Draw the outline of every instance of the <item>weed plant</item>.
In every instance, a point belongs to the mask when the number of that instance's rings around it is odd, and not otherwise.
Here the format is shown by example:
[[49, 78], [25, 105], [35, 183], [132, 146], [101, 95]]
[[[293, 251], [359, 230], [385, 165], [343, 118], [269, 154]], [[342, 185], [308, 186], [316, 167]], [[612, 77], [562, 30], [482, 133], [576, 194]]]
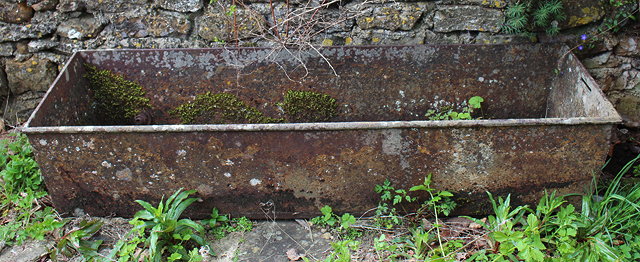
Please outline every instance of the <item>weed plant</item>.
[[330, 206], [325, 206], [320, 209], [322, 215], [314, 218], [309, 221], [314, 225], [322, 227], [326, 227], [332, 229], [337, 233], [343, 238], [348, 240], [352, 240], [362, 235], [362, 232], [352, 227], [352, 225], [356, 223], [356, 218], [352, 215], [348, 213], [344, 213], [341, 217], [335, 214]]
[[503, 25], [502, 29], [505, 33], [512, 34], [522, 34], [531, 37], [533, 36], [532, 31], [543, 30], [550, 35], [556, 35], [560, 30], [557, 23], [564, 20], [565, 16], [563, 12], [563, 5], [561, 0], [547, 0], [541, 1], [523, 0], [510, 4], [505, 11], [505, 22]]
[[141, 200], [136, 200], [144, 209], [136, 213], [130, 223], [135, 226], [128, 234], [128, 239], [119, 241], [111, 252], [109, 258], [114, 260], [117, 255], [117, 261], [141, 261], [158, 262], [165, 258], [169, 261], [201, 261], [202, 257], [199, 253], [199, 247], [208, 246], [203, 236], [204, 227], [193, 220], [179, 217], [187, 207], [198, 199], [188, 197], [196, 191], [184, 191], [180, 189], [172, 195], [165, 201], [161, 200], [156, 208], [149, 203]]
[[481, 108], [481, 103], [485, 101], [482, 97], [478, 96], [473, 96], [468, 100], [467, 105], [463, 107], [461, 111], [455, 111], [452, 106], [446, 106], [436, 109], [432, 109], [426, 111], [428, 112], [424, 115], [430, 120], [466, 120], [479, 119], [475, 115]]
[[97, 261], [99, 258], [98, 250], [103, 241], [101, 240], [89, 240], [101, 229], [103, 222], [96, 220], [83, 220], [79, 223], [79, 227], [71, 230], [58, 238], [55, 246], [50, 253], [50, 258], [54, 261], [62, 261], [70, 259], [77, 253], [79, 253], [85, 261]]
[[[392, 229], [399, 229], [407, 221], [406, 217], [399, 213], [408, 213], [404, 210], [398, 211], [402, 203], [415, 203], [418, 197], [410, 196], [410, 192], [427, 193], [427, 200], [420, 204], [420, 208], [416, 212], [409, 215], [415, 218], [421, 218], [432, 217], [436, 219], [436, 223], [427, 228], [420, 226], [410, 225], [409, 235], [404, 234], [397, 237], [390, 237], [383, 233], [377, 236], [374, 240], [373, 247], [378, 257], [390, 261], [394, 261], [398, 259], [412, 259], [416, 260], [441, 259], [462, 245], [461, 241], [453, 242], [444, 242], [440, 237], [439, 215], [448, 215], [455, 207], [455, 203], [451, 199], [453, 193], [437, 190], [431, 187], [431, 175], [427, 175], [421, 185], [414, 186], [408, 190], [394, 188], [389, 180], [380, 185], [376, 185], [374, 189], [376, 193], [380, 194], [380, 200], [373, 219], [373, 227], [366, 228], [378, 228], [388, 233]], [[350, 261], [351, 253], [361, 243], [354, 240], [363, 232], [357, 231], [359, 235], [346, 234], [356, 222], [355, 217], [347, 213], [340, 216], [336, 215], [328, 205], [321, 208], [322, 216], [316, 217], [311, 220], [311, 224], [334, 228], [338, 232], [343, 232], [342, 237], [343, 241], [332, 243], [333, 252], [323, 261]], [[435, 249], [433, 243], [438, 243]]]
[[43, 199], [47, 194], [43, 185], [43, 180], [38, 166], [33, 158], [32, 149], [26, 137], [21, 134], [14, 134], [12, 139], [7, 139], [0, 141], [0, 176], [2, 180], [2, 186], [0, 194], [0, 212], [1, 216], [0, 239], [0, 246], [9, 245], [19, 245], [24, 241], [30, 239], [42, 240], [50, 232], [63, 226], [66, 221], [60, 220], [53, 208], [45, 205]]
[[609, 0], [608, 5], [610, 16], [604, 19], [599, 31], [610, 31], [614, 33], [619, 31], [625, 23], [629, 20], [636, 20], [636, 16], [635, 14], [639, 11], [637, 5], [638, 4], [637, 0]]
[[210, 230], [209, 232], [217, 239], [221, 239], [228, 235], [229, 233], [234, 232], [247, 232], [252, 230], [254, 225], [252, 221], [245, 217], [233, 218], [229, 218], [229, 215], [223, 215], [219, 213], [218, 209], [214, 208], [212, 210], [211, 218], [202, 221], [202, 223], [208, 226]]
[[403, 217], [399, 215], [398, 206], [403, 203], [411, 203], [416, 201], [416, 198], [409, 196], [407, 191], [403, 189], [397, 189], [392, 186], [390, 180], [386, 180], [380, 185], [376, 185], [373, 190], [380, 195], [380, 200], [376, 209], [374, 219], [376, 226], [389, 229], [401, 224], [403, 221]]
[[[511, 205], [511, 195], [503, 197], [495, 197], [488, 192], [493, 214], [484, 219], [469, 218], [484, 228], [487, 233], [476, 235], [474, 240], [468, 242], [451, 238], [444, 239], [440, 228], [444, 226], [437, 218], [455, 207], [455, 203], [450, 200], [452, 193], [432, 189], [430, 176], [426, 177], [422, 185], [413, 186], [409, 191], [396, 189], [387, 181], [381, 185], [376, 186], [376, 191], [382, 195], [381, 207], [388, 200], [386, 211], [398, 203], [416, 201], [409, 193], [418, 191], [428, 193], [428, 198], [413, 215], [425, 216], [427, 212], [432, 213], [436, 223], [424, 222], [419, 225], [410, 225], [404, 232], [384, 230], [378, 231], [371, 247], [376, 257], [382, 261], [460, 261], [461, 258], [453, 256], [458, 252], [468, 249], [465, 254], [474, 253], [465, 261], [640, 261], [640, 184], [625, 185], [621, 182], [622, 176], [628, 172], [640, 158], [640, 155], [624, 166], [605, 189], [599, 191], [594, 179], [593, 190], [585, 195], [558, 196], [553, 192], [544, 194], [535, 207]], [[356, 247], [354, 238], [332, 244], [333, 250], [324, 261], [349, 261]], [[329, 225], [337, 225], [340, 221], [339, 217], [331, 212], [330, 207], [324, 207], [323, 217], [313, 218]], [[489, 241], [482, 250], [476, 251], [469, 247], [473, 242], [485, 240]], [[405, 230], [396, 226], [411, 220], [396, 215], [400, 222], [389, 223], [397, 230]], [[579, 208], [568, 201], [569, 197], [581, 198]], [[374, 218], [374, 225], [380, 224]], [[379, 229], [391, 229], [391, 227], [382, 227]]]
[[473, 219], [491, 232], [492, 249], [476, 253], [470, 260], [475, 261], [592, 261], [640, 261], [640, 194], [640, 183], [624, 187], [620, 181], [622, 177], [640, 157], [640, 155], [622, 168], [604, 192], [598, 191], [594, 182], [592, 193], [582, 196], [581, 210], [577, 209], [562, 196], [557, 196], [553, 193], [544, 195], [534, 210], [526, 206], [510, 207], [510, 196], [495, 199], [489, 194], [495, 215], [489, 216], [486, 224], [480, 220]]
[[581, 34], [579, 44], [572, 49], [584, 50], [585, 48], [595, 48], [596, 43], [604, 40], [603, 36], [606, 33], [617, 33], [631, 20], [637, 20], [637, 14], [640, 10], [640, 7], [637, 6], [637, 0], [610, 0], [608, 1], [602, 1], [605, 8], [607, 9], [606, 14], [601, 24], [597, 28], [597, 29], [590, 33]]

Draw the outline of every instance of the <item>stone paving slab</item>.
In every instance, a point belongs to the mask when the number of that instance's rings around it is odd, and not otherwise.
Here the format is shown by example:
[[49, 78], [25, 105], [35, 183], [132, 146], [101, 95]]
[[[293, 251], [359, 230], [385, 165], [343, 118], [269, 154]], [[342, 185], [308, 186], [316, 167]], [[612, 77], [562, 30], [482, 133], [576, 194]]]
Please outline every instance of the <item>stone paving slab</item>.
[[292, 249], [301, 256], [305, 255], [313, 260], [323, 257], [323, 253], [330, 248], [330, 235], [317, 230], [311, 230], [307, 228], [301, 223], [294, 221], [279, 221], [275, 222], [267, 221], [259, 221], [251, 232], [234, 232], [223, 239], [217, 242], [212, 243], [212, 248], [218, 255], [214, 261], [235, 261], [272, 262], [289, 261], [286, 252]]
[[[284, 221], [254, 221], [254, 229], [249, 232], [233, 232], [221, 240], [210, 240], [211, 248], [215, 255], [204, 259], [208, 262], [244, 261], [257, 262], [271, 262], [290, 261], [287, 256], [287, 251], [294, 250], [297, 255], [309, 257], [313, 262], [324, 257], [324, 253], [330, 249], [331, 235], [316, 229], [310, 229], [304, 221], [297, 222], [292, 220]], [[53, 241], [27, 241], [24, 245], [4, 248], [0, 251], [0, 262], [31, 262], [40, 261], [54, 245]], [[99, 218], [106, 222], [101, 231], [113, 232], [109, 235], [123, 235], [130, 227], [126, 219], [118, 218]], [[115, 243], [118, 239], [112, 239], [104, 234], [97, 236], [107, 243]], [[81, 257], [75, 257], [69, 261], [82, 261]], [[105, 255], [109, 253], [110, 249], [105, 249], [100, 252]], [[122, 231], [118, 233], [112, 233]]]

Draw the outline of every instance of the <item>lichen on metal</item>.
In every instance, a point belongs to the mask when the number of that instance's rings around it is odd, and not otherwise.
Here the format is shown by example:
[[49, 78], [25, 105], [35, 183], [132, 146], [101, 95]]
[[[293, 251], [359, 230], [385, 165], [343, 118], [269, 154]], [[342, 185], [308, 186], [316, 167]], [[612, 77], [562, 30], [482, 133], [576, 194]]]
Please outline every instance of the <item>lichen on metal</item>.
[[[388, 179], [398, 188], [406, 188], [420, 183], [427, 174], [432, 173], [434, 187], [454, 192], [460, 205], [457, 213], [476, 214], [488, 212], [485, 190], [500, 194], [512, 193], [514, 203], [533, 203], [544, 190], [557, 190], [561, 193], [578, 192], [591, 181], [592, 175], [603, 163], [608, 147], [611, 127], [621, 119], [578, 60], [563, 45], [422, 45], [412, 46], [326, 47], [316, 52], [312, 50], [296, 52], [258, 48], [222, 49], [80, 51], [72, 57], [24, 129], [32, 143], [54, 203], [61, 212], [70, 214], [77, 207], [92, 215], [132, 216], [138, 208], [133, 200], [157, 201], [179, 188], [197, 189], [202, 202], [194, 204], [193, 217], [206, 217], [214, 206], [227, 213], [263, 219], [266, 207], [280, 219], [316, 216], [321, 206], [330, 205], [337, 212], [360, 213], [376, 206], [378, 199], [372, 188]], [[315, 91], [336, 98], [337, 113], [331, 122], [197, 125], [180, 125], [180, 119], [167, 112], [203, 93], [231, 93], [268, 117], [281, 118], [283, 113], [277, 105], [288, 90]], [[143, 84], [154, 108], [154, 124], [143, 126], [106, 126], [92, 109], [83, 63], [95, 64]], [[460, 104], [471, 96], [482, 96], [484, 120], [428, 121], [424, 117], [426, 110], [443, 102]]]

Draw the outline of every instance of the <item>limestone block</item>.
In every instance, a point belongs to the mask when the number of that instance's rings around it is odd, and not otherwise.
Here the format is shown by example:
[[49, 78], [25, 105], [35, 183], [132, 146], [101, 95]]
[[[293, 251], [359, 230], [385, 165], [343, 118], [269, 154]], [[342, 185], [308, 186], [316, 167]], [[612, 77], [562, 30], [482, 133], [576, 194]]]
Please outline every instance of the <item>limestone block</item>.
[[[44, 95], [44, 93], [27, 92], [16, 96], [10, 96], [10, 101], [6, 112], [3, 114], [7, 116], [6, 121], [10, 124], [14, 125], [25, 122], [39, 103]], [[26, 259], [25, 253], [17, 256], [23, 259]], [[8, 261], [36, 261], [34, 260], [5, 260]], [[42, 254], [38, 254], [40, 255], [35, 256], [36, 258], [42, 256]], [[46, 249], [44, 255], [47, 252]]]
[[38, 12], [43, 11], [54, 10], [59, 3], [59, 0], [41, 0], [37, 1], [33, 1], [34, 3], [32, 4], [30, 3], [31, 6], [34, 10]]
[[11, 56], [15, 50], [15, 45], [14, 47], [13, 43], [0, 43], [0, 56]]
[[263, 33], [267, 26], [264, 17], [257, 13], [244, 9], [239, 9], [235, 11], [236, 19], [235, 27], [233, 16], [217, 8], [210, 8], [210, 10], [196, 19], [197, 33], [200, 37], [206, 40], [211, 41], [223, 40], [228, 42], [234, 40], [235, 36], [235, 30], [237, 30], [237, 35], [239, 39], [245, 39], [253, 37]]
[[53, 40], [36, 39], [29, 42], [27, 46], [28, 48], [28, 52], [34, 53], [37, 52], [54, 48], [54, 47], [58, 46], [59, 43], [57, 41]]
[[58, 4], [56, 9], [61, 12], [69, 12], [82, 11], [86, 9], [86, 5], [84, 1], [82, 0], [60, 0]]
[[563, 0], [563, 12], [567, 19], [560, 22], [559, 26], [564, 29], [565, 28], [569, 28], [576, 27], [588, 24], [599, 20], [607, 13], [603, 4], [604, 1], [598, 0]]
[[640, 57], [640, 47], [639, 45], [640, 41], [640, 37], [636, 36], [627, 36], [623, 38], [621, 38], [619, 43], [616, 47], [614, 52], [618, 55], [625, 56], [629, 56]]
[[614, 89], [619, 90], [636, 90], [640, 91], [640, 71], [636, 70], [631, 70], [625, 71], [620, 75], [622, 76], [618, 77], [615, 83]]
[[640, 127], [640, 87], [636, 87], [635, 89], [628, 92], [617, 92], [608, 96], [614, 105], [619, 114], [621, 115], [626, 124], [633, 126]]
[[479, 5], [484, 7], [497, 8], [505, 8], [507, 4], [507, 1], [503, 0], [443, 0], [438, 3], [444, 5]]
[[104, 27], [108, 21], [100, 16], [87, 15], [77, 18], [73, 18], [63, 22], [58, 26], [57, 31], [58, 35], [66, 38], [73, 39], [78, 39], [80, 40], [95, 37]]
[[18, 3], [14, 2], [0, 2], [0, 21], [8, 23], [26, 23], [30, 21], [34, 14], [34, 9], [25, 3]]
[[183, 14], [173, 12], [159, 11], [132, 17], [126, 16], [117, 17], [112, 21], [117, 30], [117, 34], [121, 37], [145, 37], [149, 36], [158, 37], [162, 37], [180, 35], [186, 35], [189, 33], [191, 26], [190, 20]]
[[414, 3], [392, 3], [388, 4], [371, 6], [360, 11], [366, 14], [356, 18], [357, 25], [361, 29], [372, 29], [401, 30], [410, 30], [414, 27], [416, 23], [421, 17], [426, 9], [426, 5]]
[[33, 55], [31, 58], [25, 61], [20, 61], [10, 60], [6, 61], [5, 70], [6, 71], [9, 88], [12, 94], [16, 95], [25, 93], [29, 91], [38, 92], [43, 92], [47, 91], [50, 85], [54, 80], [57, 75], [57, 65], [50, 61]]
[[179, 12], [196, 12], [200, 10], [203, 6], [203, 0], [156, 0], [156, 3], [162, 8]]
[[102, 11], [103, 12], [122, 12], [133, 8], [137, 6], [143, 6], [147, 5], [147, 0], [83, 0], [84, 4], [86, 5], [87, 11], [93, 13]]
[[501, 25], [504, 20], [504, 14], [500, 10], [487, 8], [476, 6], [441, 6], [436, 12], [433, 19], [434, 21], [434, 32], [470, 31], [493, 32], [499, 32]]
[[582, 60], [582, 62], [587, 69], [599, 68], [608, 67], [617, 67], [619, 64], [619, 59], [616, 58], [615, 55], [612, 55], [612, 52], [606, 52], [593, 57]]
[[41, 38], [54, 32], [59, 23], [64, 19], [60, 14], [49, 11], [37, 12], [28, 24], [15, 24], [0, 22], [0, 42], [11, 41], [16, 41], [24, 39]]

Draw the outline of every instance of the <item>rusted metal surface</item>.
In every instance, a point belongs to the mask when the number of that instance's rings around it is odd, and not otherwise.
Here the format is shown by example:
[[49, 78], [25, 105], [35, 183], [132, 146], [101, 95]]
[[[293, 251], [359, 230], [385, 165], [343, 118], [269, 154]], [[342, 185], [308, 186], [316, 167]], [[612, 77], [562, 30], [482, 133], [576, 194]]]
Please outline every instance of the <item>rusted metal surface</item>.
[[[264, 212], [273, 212], [281, 219], [315, 216], [321, 206], [330, 205], [338, 212], [362, 213], [378, 204], [373, 188], [388, 178], [398, 188], [407, 188], [420, 183], [427, 174], [434, 173], [434, 187], [453, 191], [462, 205], [458, 213], [477, 214], [487, 211], [485, 191], [514, 194], [516, 203], [531, 203], [546, 189], [563, 193], [578, 192], [588, 185], [593, 173], [603, 164], [612, 124], [620, 121], [618, 115], [577, 60], [561, 46], [509, 45], [438, 45], [394, 47], [337, 47], [321, 49], [322, 56], [312, 52], [304, 53], [273, 52], [267, 49], [122, 50], [82, 52], [75, 54], [23, 131], [28, 134], [55, 205], [62, 212], [70, 213], [77, 207], [92, 215], [132, 216], [140, 207], [132, 201], [139, 199], [155, 202], [179, 188], [196, 189], [201, 200], [191, 212], [192, 217], [206, 217], [214, 206], [226, 213], [264, 219]], [[337, 98], [341, 111], [333, 123], [216, 125], [175, 125], [178, 121], [166, 112], [206, 91], [233, 93], [275, 118], [281, 114], [275, 105], [289, 89], [323, 92]], [[87, 62], [121, 73], [144, 86], [153, 105], [153, 126], [103, 126], [93, 115], [82, 64]], [[450, 104], [457, 106], [475, 94], [484, 97], [483, 111], [486, 119], [469, 121], [424, 121], [424, 112], [434, 106]], [[560, 60], [559, 74], [553, 73]]]

